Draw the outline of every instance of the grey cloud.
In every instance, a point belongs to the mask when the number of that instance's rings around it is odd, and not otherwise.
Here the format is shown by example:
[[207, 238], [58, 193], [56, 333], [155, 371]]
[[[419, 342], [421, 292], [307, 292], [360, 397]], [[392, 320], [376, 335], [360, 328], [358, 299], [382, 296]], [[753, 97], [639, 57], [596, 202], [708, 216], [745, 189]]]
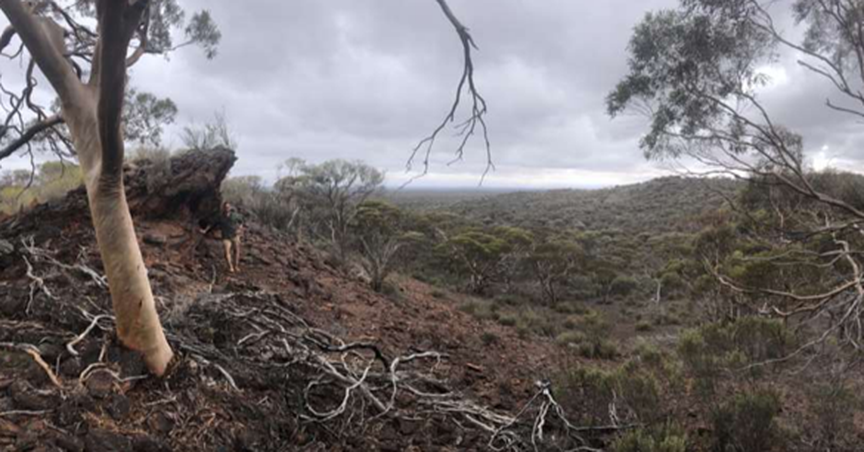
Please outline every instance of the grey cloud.
[[[278, 162], [293, 155], [316, 161], [334, 157], [359, 158], [386, 169], [393, 178], [400, 178], [411, 148], [442, 119], [452, 100], [462, 63], [458, 39], [433, 0], [346, 0], [342, 1], [188, 2], [189, 7], [209, 7], [223, 30], [224, 39], [217, 60], [206, 61], [191, 48], [173, 57], [171, 62], [150, 61], [135, 71], [135, 82], [174, 98], [184, 119], [206, 120], [215, 110], [224, 109], [241, 143], [241, 158], [236, 173], [259, 173], [272, 178]], [[477, 82], [490, 107], [488, 120], [498, 172], [492, 177], [503, 181], [520, 172], [531, 174], [551, 168], [624, 173], [647, 169], [635, 142], [643, 129], [623, 121], [612, 122], [603, 113], [603, 98], [626, 68], [625, 48], [634, 24], [649, 10], [674, 5], [676, 0], [582, 2], [577, 1], [476, 0], [451, 2], [452, 7], [471, 30], [481, 50], [475, 56]], [[433, 155], [431, 171], [444, 174], [475, 174], [478, 180], [486, 164], [480, 140], [472, 142], [463, 162], [448, 166], [456, 142], [449, 136], [441, 139]], [[164, 73], [164, 82], [154, 83]]]
[[[185, 123], [208, 121], [215, 111], [224, 110], [240, 143], [240, 158], [234, 174], [259, 174], [270, 179], [276, 177], [278, 164], [293, 155], [315, 162], [331, 158], [362, 159], [387, 171], [394, 182], [405, 180], [405, 164], [412, 147], [440, 121], [451, 104], [462, 65], [459, 40], [433, 0], [189, 0], [182, 3], [190, 9], [209, 8], [224, 34], [217, 58], [208, 62], [197, 49], [184, 48], [169, 59], [149, 58], [133, 69], [133, 84], [176, 101], [180, 109], [178, 123], [169, 132], [178, 146], [177, 133]], [[604, 97], [626, 70], [626, 46], [634, 27], [648, 11], [677, 6], [677, 0], [450, 0], [451, 7], [471, 30], [480, 49], [475, 56], [477, 84], [489, 103], [488, 123], [497, 170], [487, 181], [494, 185], [593, 185], [645, 179], [660, 174], [656, 164], [644, 160], [637, 141], [647, 126], [641, 117], [625, 116], [612, 120], [605, 114]], [[779, 121], [805, 134], [809, 149], [819, 150], [827, 145], [836, 161], [858, 166], [863, 160], [858, 121], [819, 107], [831, 89], [791, 61], [784, 61], [789, 80], [764, 94]], [[429, 175], [421, 184], [476, 184], [485, 167], [485, 155], [479, 138], [470, 144], [463, 161], [449, 166], [456, 143], [449, 129], [435, 148]]]

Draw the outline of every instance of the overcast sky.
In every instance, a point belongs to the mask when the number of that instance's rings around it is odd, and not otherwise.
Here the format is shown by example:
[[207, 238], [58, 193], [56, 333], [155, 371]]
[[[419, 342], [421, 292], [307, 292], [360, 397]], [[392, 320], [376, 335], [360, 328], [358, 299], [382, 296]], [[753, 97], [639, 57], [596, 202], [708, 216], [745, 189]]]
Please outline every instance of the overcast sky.
[[[256, 174], [274, 180], [279, 163], [292, 156], [316, 163], [330, 158], [361, 159], [386, 171], [392, 185], [406, 180], [405, 163], [414, 144], [430, 132], [448, 110], [462, 67], [460, 42], [434, 0], [182, 0], [189, 11], [209, 7], [223, 34], [218, 57], [208, 61], [197, 48], [184, 48], [166, 59], [151, 56], [132, 69], [132, 83], [141, 89], [172, 98], [180, 109], [177, 126], [168, 131], [167, 144], [179, 147], [179, 126], [210, 121], [216, 111], [224, 111], [239, 142], [239, 161], [232, 174]], [[480, 50], [475, 56], [477, 87], [489, 102], [488, 125], [497, 170], [485, 181], [489, 187], [596, 187], [641, 181], [667, 173], [660, 165], [644, 160], [636, 142], [645, 128], [644, 119], [634, 116], [611, 120], [604, 112], [604, 98], [626, 70], [626, 47], [634, 25], [650, 10], [675, 6], [678, 0], [450, 0], [451, 8], [470, 29]], [[820, 108], [830, 91], [823, 81], [794, 64], [794, 56], [775, 68], [766, 68], [774, 79], [763, 95], [779, 120], [804, 134], [809, 155], [818, 167], [829, 165], [857, 171], [864, 170], [862, 123]], [[481, 141], [472, 141], [463, 161], [448, 167], [455, 146], [452, 138], [436, 145], [429, 175], [414, 184], [418, 186], [476, 186], [486, 163]]]

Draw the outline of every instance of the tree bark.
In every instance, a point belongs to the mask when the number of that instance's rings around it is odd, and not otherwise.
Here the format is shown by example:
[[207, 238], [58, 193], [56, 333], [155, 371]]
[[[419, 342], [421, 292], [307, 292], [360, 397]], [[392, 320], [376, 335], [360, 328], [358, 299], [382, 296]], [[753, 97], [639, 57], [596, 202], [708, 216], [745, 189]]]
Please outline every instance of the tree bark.
[[31, 55], [60, 98], [62, 115], [68, 124], [83, 172], [94, 227], [109, 286], [116, 319], [118, 337], [124, 345], [143, 354], [149, 370], [157, 376], [163, 375], [173, 354], [161, 328], [146, 270], [135, 233], [124, 190], [122, 168], [124, 152], [121, 124], [126, 77], [126, 52], [131, 38], [149, 4], [145, 0], [130, 4], [124, 0], [100, 0], [96, 2], [100, 32], [89, 83], [85, 85], [79, 79], [64, 56], [65, 46], [61, 30], [50, 18], [34, 16], [19, 0], [0, 0], [0, 6]]
[[111, 295], [118, 337], [125, 346], [142, 353], [149, 370], [156, 376], [163, 375], [173, 354], [163, 332], [155, 306], [154, 300], [126, 198], [122, 176], [110, 182], [104, 178], [101, 161], [102, 149], [98, 131], [95, 95], [88, 100], [82, 98], [82, 104], [64, 106], [64, 116], [70, 119], [68, 123], [83, 171], [88, 200], [97, 240]]

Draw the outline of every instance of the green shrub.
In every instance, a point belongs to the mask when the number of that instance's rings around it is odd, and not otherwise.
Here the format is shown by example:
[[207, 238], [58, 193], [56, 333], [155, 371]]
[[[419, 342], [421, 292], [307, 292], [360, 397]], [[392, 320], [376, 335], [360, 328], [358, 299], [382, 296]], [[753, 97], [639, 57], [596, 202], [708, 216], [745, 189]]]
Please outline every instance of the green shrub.
[[614, 295], [625, 297], [633, 292], [638, 286], [638, 282], [634, 278], [627, 276], [617, 276], [612, 282], [610, 288], [610, 293]]
[[644, 341], [640, 341], [636, 346], [634, 353], [634, 360], [638, 363], [640, 367], [666, 380], [667, 385], [675, 387], [679, 386], [684, 382], [683, 379], [681, 362], [668, 352]]
[[486, 331], [488, 332], [486, 332], [482, 333], [480, 338], [481, 338], [482, 343], [486, 346], [488, 346], [498, 342], [499, 341], [499, 337], [495, 333]]
[[459, 306], [459, 310], [468, 314], [473, 315], [477, 312], [481, 304], [476, 301], [469, 301]]
[[572, 302], [559, 302], [554, 305], [553, 310], [559, 313], [566, 314], [585, 314], [587, 311], [584, 306], [580, 303], [571, 301]]
[[471, 315], [476, 318], [482, 320], [496, 320], [500, 317], [491, 303], [483, 301], [473, 300], [465, 303], [459, 306], [459, 309], [464, 312]]
[[558, 376], [556, 385], [566, 409], [578, 415], [580, 424], [592, 426], [609, 424], [609, 404], [615, 404], [619, 420], [624, 423], [650, 423], [659, 420], [663, 415], [660, 405], [660, 386], [657, 380], [651, 373], [635, 367], [621, 366], [611, 371], [587, 367], [572, 369]]
[[855, 413], [862, 409], [860, 396], [842, 380], [837, 380], [829, 383], [815, 385], [808, 393], [811, 409], [816, 418], [817, 441], [822, 450], [844, 450], [849, 449], [849, 439], [854, 440], [854, 423]]
[[775, 419], [781, 409], [780, 397], [772, 391], [763, 391], [743, 393], [736, 395], [732, 401], [723, 405], [712, 413], [711, 418], [714, 432], [715, 450], [722, 451], [735, 451], [739, 452], [766, 451], [774, 449], [783, 440], [779, 434]]
[[555, 337], [558, 332], [558, 328], [549, 317], [539, 312], [532, 309], [528, 309], [521, 312], [518, 322], [518, 325], [523, 328], [538, 335], [550, 337]]
[[[683, 332], [678, 345], [678, 353], [687, 369], [695, 379], [696, 388], [704, 396], [713, 396], [721, 379], [730, 371], [740, 371], [749, 365], [783, 357], [792, 349], [794, 342], [792, 335], [781, 322], [753, 317], [744, 317], [728, 323], [714, 323]], [[744, 375], [754, 379], [759, 378], [769, 365], [751, 366]]]
[[611, 452], [687, 452], [687, 435], [678, 430], [659, 429], [655, 431], [643, 429], [637, 429], [625, 433], [613, 442], [610, 449]]
[[655, 325], [680, 325], [681, 321], [679, 317], [675, 314], [671, 312], [666, 313], [662, 313], [654, 317], [654, 321]]
[[516, 294], [510, 293], [496, 295], [493, 299], [496, 305], [503, 306], [521, 306], [524, 302], [524, 298]]
[[586, 337], [583, 333], [576, 331], [567, 331], [559, 334], [556, 338], [556, 343], [562, 346], [567, 346], [579, 344], [585, 341]]
[[653, 327], [651, 323], [645, 320], [641, 320], [637, 322], [635, 326], [635, 330], [639, 332], [646, 332], [650, 331], [654, 328]]
[[616, 359], [619, 355], [619, 351], [615, 343], [604, 339], [599, 341], [579, 344], [577, 351], [580, 356], [591, 359]]
[[443, 291], [438, 289], [433, 289], [430, 293], [430, 295], [434, 298], [439, 299], [443, 299], [447, 298], [447, 294]]
[[578, 328], [580, 324], [580, 318], [576, 316], [567, 316], [562, 323], [562, 327], [568, 330], [573, 330]]
[[506, 326], [512, 327], [517, 325], [518, 319], [516, 315], [508, 313], [499, 315], [498, 321], [501, 325]]

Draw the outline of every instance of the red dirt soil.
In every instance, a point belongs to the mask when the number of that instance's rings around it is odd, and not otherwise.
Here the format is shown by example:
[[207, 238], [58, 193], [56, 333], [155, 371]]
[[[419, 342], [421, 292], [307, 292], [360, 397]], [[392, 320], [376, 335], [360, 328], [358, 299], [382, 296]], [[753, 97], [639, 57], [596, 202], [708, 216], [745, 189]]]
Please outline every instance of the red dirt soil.
[[[391, 296], [378, 295], [330, 264], [313, 247], [293, 244], [288, 237], [251, 223], [246, 234], [240, 273], [227, 275], [219, 239], [201, 236], [192, 214], [156, 219], [146, 212], [136, 212], [136, 226], [165, 328], [179, 356], [166, 379], [135, 378], [145, 373], [139, 358], [116, 344], [110, 322], [103, 322], [73, 347], [81, 354], [74, 356], [65, 346], [91, 324], [85, 314], [111, 314], [108, 290], [82, 268], [102, 273], [84, 194], [79, 189], [60, 202], [38, 206], [22, 216], [8, 218], [0, 223], [0, 239], [15, 250], [0, 250], [0, 344], [0, 408], [0, 451], [225, 450], [484, 450], [489, 437], [482, 430], [456, 422], [445, 414], [411, 408], [412, 398], [399, 395], [400, 416], [367, 417], [374, 413], [354, 396], [349, 412], [329, 423], [309, 420], [303, 403], [302, 390], [314, 377], [308, 369], [263, 364], [281, 357], [264, 343], [243, 348], [234, 345], [256, 331], [229, 313], [278, 308], [347, 341], [374, 342], [388, 358], [420, 351], [436, 351], [446, 355], [433, 374], [467, 399], [502, 413], [514, 413], [537, 392], [534, 381], [548, 376], [557, 359], [555, 345], [535, 338], [520, 339], [513, 330], [478, 320], [458, 310], [457, 302], [412, 279], [399, 278], [400, 292]], [[31, 344], [63, 382], [56, 388], [31, 356], [12, 344]], [[192, 355], [232, 356], [231, 360], [204, 367]], [[339, 403], [341, 391], [318, 394], [316, 400], [329, 407]], [[44, 287], [27, 275], [27, 258]], [[217, 364], [233, 377], [234, 389]]]

